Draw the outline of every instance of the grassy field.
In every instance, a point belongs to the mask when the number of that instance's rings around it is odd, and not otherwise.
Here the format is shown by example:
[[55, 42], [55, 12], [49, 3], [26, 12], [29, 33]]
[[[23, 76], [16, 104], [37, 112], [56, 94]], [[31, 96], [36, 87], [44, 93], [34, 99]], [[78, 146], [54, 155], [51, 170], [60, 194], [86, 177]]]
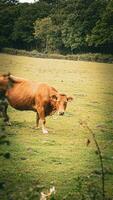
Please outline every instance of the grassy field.
[[[55, 200], [83, 200], [98, 199], [102, 200], [101, 193], [101, 172], [100, 165], [95, 145], [91, 136], [86, 129], [80, 126], [80, 120], [85, 120], [94, 132], [102, 152], [105, 174], [105, 187], [106, 197], [113, 198], [113, 64], [110, 64], [73, 61], [45, 59], [34, 58], [8, 55], [4, 54], [0, 54], [0, 73], [9, 72], [9, 71], [14, 75], [41, 82], [46, 82], [53, 86], [60, 91], [74, 97], [74, 100], [68, 106], [67, 111], [63, 117], [58, 117], [57, 115], [47, 118], [47, 126], [49, 130], [49, 134], [43, 135], [40, 130], [36, 130], [33, 128], [35, 125], [35, 113], [26, 111], [22, 112], [9, 107], [8, 111], [13, 126], [4, 129], [2, 119], [0, 119], [2, 140], [7, 142], [0, 145], [0, 200], [38, 200], [41, 191], [47, 192], [52, 185], [54, 185], [56, 189]], [[86, 144], [88, 138], [91, 142], [88, 147]], [[3, 154], [8, 156], [3, 156]]]

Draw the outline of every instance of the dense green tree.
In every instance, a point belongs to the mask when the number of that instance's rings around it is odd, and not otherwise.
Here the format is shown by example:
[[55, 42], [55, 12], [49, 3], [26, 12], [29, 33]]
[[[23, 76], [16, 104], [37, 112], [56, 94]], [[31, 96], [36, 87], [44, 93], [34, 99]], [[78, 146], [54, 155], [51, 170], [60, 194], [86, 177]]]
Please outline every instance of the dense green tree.
[[102, 51], [108, 53], [113, 52], [113, 1], [109, 1], [109, 2], [106, 8], [105, 13], [104, 11], [101, 17], [101, 19], [100, 19], [96, 22], [96, 26], [93, 28], [90, 36], [88, 36], [88, 39], [89, 45], [97, 47]]
[[21, 49], [21, 48], [29, 50], [30, 49], [31, 49], [34, 43], [34, 38], [32, 34], [33, 30], [33, 27], [30, 21], [26, 20], [26, 17], [25, 19], [21, 17], [19, 17], [17, 21], [15, 23], [12, 35], [12, 38], [14, 47]]
[[48, 4], [45, 2], [39, 3], [41, 2], [36, 2], [38, 3], [28, 5], [26, 4], [21, 5], [20, 8], [20, 16], [16, 22], [15, 21], [12, 37], [16, 48], [21, 48], [30, 49], [35, 48], [35, 40], [33, 35], [34, 29], [34, 23], [37, 18], [39, 19], [48, 16], [48, 15], [50, 11]]
[[68, 2], [70, 2], [66, 8], [67, 13], [69, 12], [69, 14], [67, 14], [67, 19], [65, 21], [62, 28], [62, 35], [63, 41], [66, 47], [71, 48], [69, 49], [73, 52], [81, 52], [88, 51], [87, 36], [95, 25], [96, 21], [100, 18], [100, 13], [102, 13], [105, 7], [106, 3], [104, 0], [103, 1], [91, 0], [87, 0], [84, 2], [83, 0], [73, 1], [73, 4], [71, 4], [71, 0]]
[[95, 51], [102, 52], [108, 52], [113, 53], [113, 0], [50, 0], [41, 0], [37, 1], [32, 4], [26, 3], [21, 3], [17, 0], [1, 0], [0, 3], [0, 47], [11, 47], [30, 50], [36, 48], [40, 51], [49, 52], [76, 53]]
[[45, 2], [52, 5], [57, 3], [58, 0], [38, 0], [42, 3], [43, 2]]
[[15, 4], [19, 3], [19, 0], [1, 0], [1, 3], [6, 4]]
[[61, 34], [60, 30], [58, 26], [52, 24], [52, 21], [50, 17], [46, 18], [40, 20], [37, 20], [35, 24], [35, 32], [34, 34], [37, 41], [40, 45], [36, 47], [39, 48], [40, 50], [44, 50], [46, 52], [50, 52], [59, 51], [62, 47]]
[[0, 5], [0, 46], [3, 47], [5, 46], [10, 47], [12, 46], [12, 41], [11, 34], [13, 30], [14, 24], [17, 19], [19, 14], [18, 11], [18, 6], [13, 6], [15, 5], [11, 6], [10, 5], [6, 6]]

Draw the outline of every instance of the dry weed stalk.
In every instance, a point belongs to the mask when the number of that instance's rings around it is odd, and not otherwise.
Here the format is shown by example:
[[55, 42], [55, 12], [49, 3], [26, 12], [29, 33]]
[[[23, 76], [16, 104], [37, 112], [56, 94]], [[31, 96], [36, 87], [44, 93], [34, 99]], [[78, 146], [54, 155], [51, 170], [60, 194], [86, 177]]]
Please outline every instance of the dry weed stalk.
[[101, 172], [102, 186], [102, 200], [105, 200], [105, 183], [104, 170], [103, 159], [102, 155], [101, 150], [95, 136], [95, 134], [92, 129], [88, 126], [87, 122], [85, 121], [80, 120], [80, 124], [83, 128], [87, 129], [92, 136], [93, 139], [96, 146], [99, 158], [100, 162]]

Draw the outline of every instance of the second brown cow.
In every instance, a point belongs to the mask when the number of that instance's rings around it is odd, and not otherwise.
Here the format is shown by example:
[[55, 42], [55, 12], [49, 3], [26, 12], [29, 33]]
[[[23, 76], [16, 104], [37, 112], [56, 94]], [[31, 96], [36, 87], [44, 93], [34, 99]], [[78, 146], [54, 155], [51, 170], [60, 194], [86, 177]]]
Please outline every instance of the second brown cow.
[[21, 110], [31, 110], [36, 112], [36, 122], [37, 128], [39, 125], [39, 120], [41, 125], [43, 134], [44, 133], [48, 133], [48, 131], [45, 126], [45, 125], [46, 119], [45, 121], [46, 116], [51, 115], [57, 111], [59, 115], [64, 115], [67, 105], [67, 103], [73, 99], [72, 97], [67, 97], [67, 95], [59, 93], [55, 88], [50, 86], [47, 84], [43, 83], [39, 83], [28, 80], [21, 78], [16, 77], [10, 74], [0, 75], [0, 89], [4, 91], [5, 91], [5, 95], [8, 100], [9, 104], [16, 109]]

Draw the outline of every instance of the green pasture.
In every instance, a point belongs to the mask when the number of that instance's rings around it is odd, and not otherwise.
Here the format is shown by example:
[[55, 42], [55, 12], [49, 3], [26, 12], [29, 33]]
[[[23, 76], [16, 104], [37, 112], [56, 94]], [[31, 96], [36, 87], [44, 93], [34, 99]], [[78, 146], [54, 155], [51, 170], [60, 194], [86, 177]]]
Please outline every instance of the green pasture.
[[[46, 82], [53, 86], [59, 91], [68, 95], [73, 96], [74, 100], [68, 104], [67, 111], [63, 117], [55, 115], [47, 118], [47, 125], [49, 132], [48, 134], [42, 134], [41, 130], [35, 130], [35, 113], [26, 111], [17, 111], [9, 106], [8, 112], [12, 123], [12, 127], [4, 127], [2, 118], [0, 121], [0, 135], [1, 139], [0, 150], [0, 200], [36, 200], [40, 199], [40, 192], [44, 190], [45, 194], [53, 184], [56, 189], [56, 195], [52, 199], [61, 200], [93, 200], [91, 199], [101, 200], [101, 172], [99, 159], [93, 139], [86, 129], [80, 126], [80, 120], [85, 120], [94, 132], [102, 152], [105, 175], [105, 185], [106, 199], [113, 198], [113, 64], [96, 63], [88, 62], [73, 61], [50, 59], [33, 58], [21, 56], [15, 56], [4, 54], [0, 54], [0, 73], [11, 72], [13, 75], [22, 77], [39, 82]], [[86, 144], [88, 138], [91, 142], [88, 147]]]

